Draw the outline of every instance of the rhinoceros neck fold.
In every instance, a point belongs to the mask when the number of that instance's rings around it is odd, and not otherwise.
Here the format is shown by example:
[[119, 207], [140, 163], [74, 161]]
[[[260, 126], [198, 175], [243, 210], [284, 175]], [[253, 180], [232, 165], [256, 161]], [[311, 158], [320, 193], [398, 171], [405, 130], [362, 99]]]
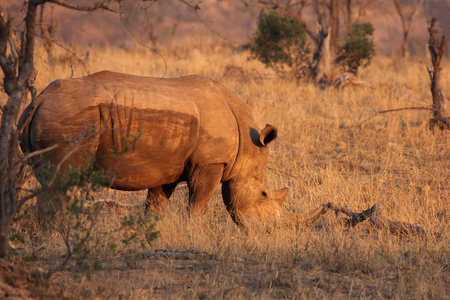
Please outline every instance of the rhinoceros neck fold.
[[253, 159], [253, 152], [256, 150], [250, 148], [252, 145], [248, 129], [256, 127], [255, 122], [249, 108], [246, 103], [241, 100], [237, 95], [230, 91], [234, 97], [229, 97], [228, 106], [234, 117], [238, 130], [238, 137], [236, 155], [233, 164], [227, 167], [224, 173], [223, 181], [227, 181], [232, 179], [236, 179], [241, 173], [242, 168], [246, 167], [248, 158]]

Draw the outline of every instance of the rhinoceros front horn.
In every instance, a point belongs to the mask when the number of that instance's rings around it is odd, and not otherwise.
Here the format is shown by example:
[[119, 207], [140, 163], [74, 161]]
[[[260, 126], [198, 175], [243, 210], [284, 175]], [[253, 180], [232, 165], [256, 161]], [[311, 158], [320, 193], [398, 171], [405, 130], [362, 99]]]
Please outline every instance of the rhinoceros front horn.
[[[328, 204], [326, 204], [318, 207], [310, 212], [302, 214], [290, 212], [285, 209], [282, 214], [284, 217], [284, 221], [290, 224], [295, 225], [299, 225], [313, 222], [328, 211]], [[284, 201], [286, 200], [289, 190], [287, 187], [282, 189], [273, 191], [273, 199], [281, 206]]]
[[328, 211], [328, 207], [327, 204], [324, 204], [315, 209], [310, 212], [302, 214], [297, 213], [287, 212], [286, 218], [291, 224], [298, 225], [309, 223], [313, 222]]

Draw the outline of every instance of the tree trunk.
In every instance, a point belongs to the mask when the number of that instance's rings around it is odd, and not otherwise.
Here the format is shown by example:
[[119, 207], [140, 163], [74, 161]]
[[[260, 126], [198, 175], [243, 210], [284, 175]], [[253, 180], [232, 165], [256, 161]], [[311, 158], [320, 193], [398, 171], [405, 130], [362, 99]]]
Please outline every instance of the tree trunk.
[[16, 49], [7, 58], [7, 46], [13, 38], [10, 21], [8, 23], [1, 10], [0, 27], [0, 62], [4, 75], [4, 85], [5, 91], [9, 96], [6, 104], [3, 108], [3, 114], [1, 122], [0, 135], [0, 219], [0, 258], [7, 259], [9, 256], [9, 238], [10, 226], [13, 218], [18, 209], [18, 205], [16, 181], [20, 168], [18, 153], [19, 153], [19, 132], [15, 125], [23, 99], [29, 89], [35, 91], [31, 87], [31, 83], [34, 70], [33, 60], [34, 44], [34, 30], [36, 15], [36, 6], [33, 1], [29, 1], [26, 19], [26, 29], [25, 38], [22, 44], [22, 50]]
[[15, 123], [16, 118], [25, 92], [18, 90], [10, 96], [7, 103], [4, 108], [1, 125], [0, 142], [0, 159], [1, 165], [0, 170], [0, 174], [2, 181], [0, 200], [1, 217], [0, 222], [1, 229], [0, 238], [0, 258], [7, 258], [9, 254], [9, 233], [11, 221], [17, 209], [16, 178], [18, 171], [18, 153], [19, 141], [18, 132]]
[[348, 24], [346, 25], [350, 25], [352, 22], [352, 0], [347, 0], [346, 3], [347, 18], [347, 22]]
[[330, 23], [329, 21], [330, 29], [330, 43], [331, 49], [333, 53], [336, 53], [337, 47], [338, 41], [339, 43], [340, 20], [340, 0], [331, 0], [330, 7]]
[[422, 5], [424, 1], [425, 0], [417, 0], [410, 14], [411, 15], [405, 15], [405, 13], [401, 4], [399, 0], [393, 0], [397, 13], [401, 19], [403, 35], [403, 42], [401, 48], [401, 54], [403, 58], [407, 58], [409, 55], [408, 47], [409, 35], [412, 27], [412, 23], [414, 19], [417, 15], [419, 11], [419, 9]]
[[428, 44], [431, 57], [432, 68], [428, 70], [429, 75], [431, 80], [430, 89], [432, 94], [433, 102], [433, 117], [430, 121], [430, 127], [433, 128], [437, 126], [442, 129], [450, 129], [450, 117], [444, 116], [445, 97], [440, 84], [440, 79], [441, 63], [444, 53], [445, 53], [446, 41], [445, 37], [443, 35], [440, 39], [433, 36], [436, 32], [435, 28], [437, 20], [433, 18], [428, 29], [429, 33], [429, 40]]
[[403, 42], [401, 48], [401, 54], [402, 58], [408, 58], [409, 56], [408, 44], [409, 38], [409, 31], [404, 31], [403, 34]]
[[327, 27], [323, 27], [322, 25], [318, 25], [316, 34], [317, 42], [316, 49], [313, 56], [313, 59], [308, 68], [309, 70], [309, 77], [313, 80], [320, 83], [330, 83], [331, 77], [331, 66], [330, 43], [330, 36]]

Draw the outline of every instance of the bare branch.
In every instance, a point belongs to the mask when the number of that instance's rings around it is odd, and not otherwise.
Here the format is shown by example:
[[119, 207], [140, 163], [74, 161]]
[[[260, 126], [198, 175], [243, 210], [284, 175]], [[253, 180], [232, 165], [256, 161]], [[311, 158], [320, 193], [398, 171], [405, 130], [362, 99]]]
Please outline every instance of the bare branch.
[[390, 109], [376, 112], [376, 115], [381, 114], [392, 112], [395, 112], [407, 110], [433, 110], [433, 108], [429, 107], [406, 107], [402, 108]]
[[367, 122], [372, 119], [379, 115], [392, 112], [396, 112], [408, 110], [429, 110], [433, 111], [434, 109], [431, 107], [406, 107], [402, 108], [391, 109], [375, 112], [373, 115], [362, 121], [361, 121], [359, 125], [363, 124], [363, 123]]
[[273, 9], [275, 5], [272, 1], [257, 1], [241, 0], [242, 3], [247, 7], [257, 7], [263, 9]]
[[418, 15], [419, 9], [422, 5], [424, 2], [424, 0], [417, 0], [409, 15], [406, 15], [399, 0], [393, 0], [394, 2], [395, 8], [401, 20], [402, 25], [403, 37], [403, 41], [401, 49], [403, 58], [408, 56], [408, 47], [407, 49], [409, 37], [411, 31], [413, 19]]
[[200, 10], [200, 6], [197, 4], [193, 4], [185, 0], [178, 0], [181, 2], [194, 9], [195, 11]]
[[410, 31], [413, 19], [418, 15], [419, 9], [424, 2], [424, 0], [418, 0], [415, 4], [410, 14], [406, 16], [400, 3], [399, 0], [393, 0], [397, 12], [400, 17], [402, 24], [403, 30], [406, 31]]
[[[47, 279], [51, 277], [51, 275], [63, 269], [71, 259], [73, 255], [72, 249], [70, 243], [70, 231], [72, 227], [69, 220], [65, 233], [58, 230], [59, 233], [63, 239], [67, 249], [66, 255], [64, 260], [58, 265], [47, 273], [45, 277]], [[101, 207], [95, 210], [89, 227], [85, 233], [84, 231], [84, 236], [76, 245], [75, 250], [75, 254], [77, 253], [76, 249], [84, 245], [88, 241], [91, 236], [91, 233], [96, 223], [96, 219], [98, 218], [100, 211]], [[74, 214], [70, 213], [69, 219]]]
[[401, 20], [402, 26], [404, 31], [407, 27], [406, 22], [406, 18], [403, 12], [402, 6], [400, 4], [399, 0], [394, 0], [394, 4], [397, 12]]
[[93, 11], [97, 10], [102, 9], [114, 12], [116, 12], [116, 11], [110, 8], [109, 5], [120, 2], [119, 0], [110, 0], [98, 3], [92, 6], [86, 6], [78, 5], [67, 2], [63, 0], [43, 0], [42, 3], [49, 2], [51, 2], [61, 6], [67, 8], [80, 11]]
[[65, 50], [65, 51], [70, 53], [74, 57], [75, 57], [82, 66], [85, 71], [89, 76], [90, 74], [90, 72], [87, 67], [85, 63], [85, 59], [83, 59], [76, 53], [72, 50], [66, 47], [60, 43], [53, 39], [47, 36], [43, 36], [38, 34], [36, 34], [36, 36], [46, 40]]
[[26, 201], [35, 197], [50, 189], [58, 176], [59, 176], [59, 172], [63, 164], [79, 147], [79, 145], [76, 145], [78, 146], [73, 149], [59, 162], [54, 171], [54, 173], [52, 177], [48, 183], [43, 187], [35, 192], [24, 197], [18, 201], [18, 207], [21, 207]]
[[[287, 1], [285, 5], [279, 0], [241, 0], [242, 3], [247, 7], [256, 7], [265, 10], [271, 10], [269, 9], [278, 10], [282, 10], [290, 14], [300, 14], [305, 5], [305, 1], [297, 1], [293, 2], [291, 1]], [[296, 6], [298, 7], [298, 11], [296, 12], [293, 11]]]
[[7, 53], [8, 43], [12, 33], [11, 24], [5, 17], [3, 12], [0, 7], [0, 65], [3, 71], [4, 75], [4, 90], [9, 96], [15, 88], [15, 81], [17, 69], [16, 67], [16, 63], [18, 59], [17, 55], [8, 57]]
[[[10, 45], [12, 54], [14, 55], [16, 59], [18, 58], [18, 54], [20, 51], [20, 47], [17, 41], [17, 39], [12, 30], [10, 26], [8, 26], [7, 31], [7, 35], [9, 35], [8, 41]], [[6, 17], [2, 9], [0, 7], [0, 17], [2, 24], [7, 24], [8, 22]]]
[[46, 148], [41, 150], [35, 151], [25, 157], [25, 160], [29, 160], [31, 158], [39, 155], [44, 154], [57, 148], [64, 144], [76, 142], [76, 146], [69, 152], [66, 155], [56, 166], [54, 172], [53, 170], [53, 175], [49, 182], [43, 187], [37, 191], [28, 195], [24, 197], [18, 201], [18, 207], [21, 207], [26, 201], [35, 197], [51, 188], [54, 182], [59, 175], [59, 171], [66, 160], [70, 158], [71, 155], [81, 147], [81, 142], [88, 140], [101, 133], [103, 131], [99, 131], [80, 137], [64, 141]]
[[44, 278], [48, 279], [55, 273], [63, 269], [64, 266], [68, 263], [72, 256], [72, 253], [70, 245], [69, 240], [65, 238], [63, 238], [64, 243], [67, 249], [67, 251], [64, 259], [61, 263], [56, 266], [51, 270], [48, 271], [44, 277]]
[[49, 147], [39, 150], [35, 151], [31, 153], [25, 157], [25, 160], [29, 160], [30, 158], [42, 155], [51, 151], [59, 147], [65, 143], [58, 143]]
[[[167, 63], [164, 57], [160, 52], [158, 48], [150, 47], [149, 47], [142, 42], [134, 33], [128, 26], [123, 19], [123, 15], [121, 11], [120, 14], [120, 18], [121, 22], [125, 29], [129, 32], [136, 42], [142, 46], [143, 47], [150, 50], [155, 54], [161, 58], [164, 64], [164, 72], [161, 78], [163, 78], [166, 76], [167, 70]], [[121, 4], [119, 1], [119, 5], [121, 8]], [[181, 1], [183, 0], [179, 0]]]

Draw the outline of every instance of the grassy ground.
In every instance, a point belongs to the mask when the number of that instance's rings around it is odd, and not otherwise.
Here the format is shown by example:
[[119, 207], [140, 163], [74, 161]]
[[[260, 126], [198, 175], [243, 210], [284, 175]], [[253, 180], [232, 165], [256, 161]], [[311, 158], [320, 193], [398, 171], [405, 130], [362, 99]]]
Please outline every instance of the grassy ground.
[[[54, 274], [50, 280], [43, 283], [46, 288], [30, 294], [57, 298], [90, 299], [182, 299], [303, 298], [308, 299], [339, 298], [450, 299], [450, 137], [448, 132], [430, 131], [427, 124], [432, 112], [424, 110], [410, 110], [376, 115], [377, 111], [400, 107], [427, 106], [431, 101], [426, 63], [422, 60], [395, 61], [391, 58], [377, 57], [370, 68], [361, 70], [360, 76], [369, 86], [341, 89], [323, 89], [311, 84], [300, 84], [279, 78], [257, 62], [248, 61], [245, 54], [212, 40], [205, 39], [162, 52], [162, 58], [138, 49], [91, 49], [84, 68], [77, 59], [69, 60], [61, 51], [51, 66], [44, 52], [38, 53], [37, 66], [39, 70], [37, 87], [40, 91], [53, 79], [79, 76], [105, 69], [141, 75], [170, 77], [191, 74], [200, 74], [214, 79], [239, 93], [250, 106], [260, 127], [269, 122], [279, 128], [279, 139], [273, 144], [268, 165], [269, 185], [274, 188], [289, 187], [290, 193], [285, 208], [297, 212], [309, 211], [323, 203], [333, 202], [357, 211], [363, 210], [378, 202], [384, 206], [383, 215], [388, 219], [418, 224], [443, 235], [439, 239], [432, 237], [398, 237], [383, 231], [377, 231], [363, 223], [350, 230], [341, 225], [340, 218], [330, 213], [315, 224], [298, 228], [278, 228], [269, 232], [244, 232], [236, 227], [226, 212], [219, 193], [213, 196], [207, 215], [188, 218], [186, 187], [180, 186], [156, 225], [160, 235], [149, 251], [157, 249], [178, 251], [144, 258], [131, 256], [128, 248], [120, 246], [116, 251], [99, 253], [102, 269], [92, 274], [90, 281], [76, 264]], [[56, 234], [42, 231], [23, 224], [15, 225], [26, 237], [16, 261], [32, 269], [48, 269], [56, 265], [65, 253], [65, 246]], [[120, 225], [120, 218], [130, 212], [104, 209], [95, 232], [101, 232]], [[96, 196], [129, 203], [143, 201], [146, 194], [104, 190]], [[443, 70], [443, 91], [450, 91], [450, 66], [446, 63]], [[236, 67], [233, 72], [224, 72], [229, 65]], [[111, 236], [103, 244], [122, 236]], [[142, 249], [135, 244], [135, 254]]]

